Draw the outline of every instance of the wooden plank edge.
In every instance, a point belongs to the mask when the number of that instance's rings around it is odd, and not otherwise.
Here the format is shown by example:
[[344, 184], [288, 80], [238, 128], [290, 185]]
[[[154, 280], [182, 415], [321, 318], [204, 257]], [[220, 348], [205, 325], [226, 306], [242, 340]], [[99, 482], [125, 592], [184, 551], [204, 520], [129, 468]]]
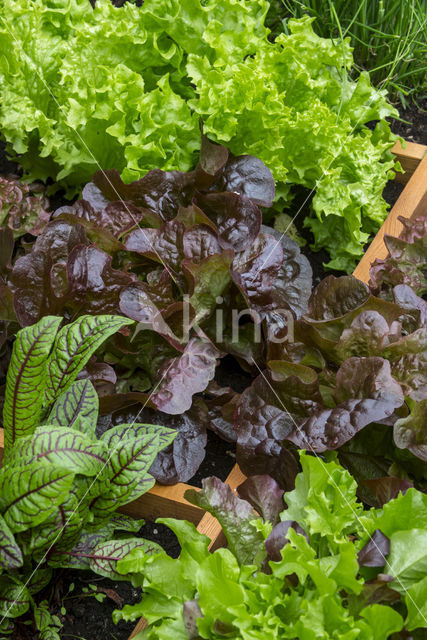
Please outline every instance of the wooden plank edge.
[[402, 233], [403, 225], [398, 219], [400, 216], [407, 219], [423, 213], [427, 207], [427, 154], [421, 161], [395, 204], [380, 229], [372, 241], [364, 255], [353, 273], [353, 275], [367, 283], [369, 280], [369, 273], [372, 263], [377, 259], [383, 259], [387, 256], [388, 252], [387, 248], [384, 242], [384, 235], [389, 235], [397, 237]]
[[412, 176], [419, 164], [426, 154], [427, 150], [427, 146], [415, 143], [406, 142], [406, 146], [403, 148], [399, 140], [393, 145], [392, 151], [401, 165], [405, 173], [396, 173], [395, 180], [400, 183], [406, 184]]

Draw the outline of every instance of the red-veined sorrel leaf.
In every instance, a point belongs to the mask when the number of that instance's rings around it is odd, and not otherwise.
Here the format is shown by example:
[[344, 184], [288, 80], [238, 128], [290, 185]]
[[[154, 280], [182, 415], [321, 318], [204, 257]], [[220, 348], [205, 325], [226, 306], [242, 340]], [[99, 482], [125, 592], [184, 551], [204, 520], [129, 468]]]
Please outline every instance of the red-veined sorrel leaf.
[[68, 494], [64, 500], [50, 516], [40, 524], [27, 530], [19, 535], [19, 543], [26, 556], [30, 555], [37, 561], [42, 559], [48, 549], [55, 543], [55, 548], [70, 548], [77, 543], [81, 535], [82, 523], [88, 521], [89, 517], [88, 502], [85, 498], [85, 487], [74, 483], [71, 487]]
[[140, 549], [149, 555], [163, 551], [157, 543], [138, 538], [130, 538], [119, 540], [105, 540], [105, 533], [102, 529], [101, 532], [89, 533], [85, 532], [76, 546], [70, 550], [54, 550], [50, 557], [49, 562], [52, 566], [69, 568], [90, 569], [100, 575], [115, 579], [129, 579], [120, 574], [117, 570], [117, 562], [122, 559], [134, 549]]
[[3, 574], [0, 578], [0, 617], [15, 618], [21, 616], [29, 609], [30, 603], [30, 598], [29, 593], [25, 585], [18, 580]]
[[94, 436], [98, 415], [99, 402], [97, 393], [89, 379], [75, 381], [67, 391], [60, 395], [54, 405], [46, 422], [51, 425], [64, 426], [77, 430], [90, 436]]
[[134, 324], [132, 320], [120, 316], [102, 315], [96, 316], [84, 315], [71, 324], [64, 327], [59, 331], [55, 341], [53, 352], [48, 362], [48, 370], [46, 394], [47, 401], [51, 403], [61, 394], [71, 386], [79, 372], [83, 368], [97, 348], [110, 336], [126, 325]]
[[5, 448], [6, 454], [17, 438], [31, 434], [39, 423], [42, 409], [43, 397], [43, 391], [47, 376], [47, 360], [60, 324], [62, 319], [51, 316], [47, 316], [35, 325], [20, 330], [17, 334], [8, 371], [3, 416], [5, 435]]
[[[184, 413], [176, 415], [169, 414], [144, 406], [140, 411], [139, 417], [144, 423], [160, 425], [172, 430], [175, 435], [173, 442], [165, 448], [160, 451], [150, 469], [150, 473], [159, 483], [168, 485], [187, 481], [193, 477], [205, 457], [205, 449], [207, 440], [208, 412], [206, 405], [201, 398], [195, 398], [190, 409]], [[131, 419], [132, 414], [120, 414], [120, 422]], [[165, 441], [160, 434], [160, 442], [163, 446]], [[159, 427], [155, 427], [157, 434]]]
[[78, 541], [71, 549], [62, 549], [55, 546], [49, 554], [48, 562], [51, 567], [57, 567], [79, 569], [85, 570], [90, 568], [89, 561], [92, 553], [96, 546], [106, 539], [106, 532], [105, 527], [95, 531], [89, 531], [85, 530], [82, 532]]
[[38, 428], [33, 435], [19, 440], [9, 453], [8, 464], [16, 466], [36, 461], [43, 462], [72, 471], [74, 473], [93, 477], [101, 471], [108, 457], [107, 447], [101, 441], [92, 441], [86, 435], [69, 428], [48, 425]]
[[22, 553], [14, 538], [14, 537], [3, 517], [0, 515], [0, 568], [13, 569], [20, 567], [23, 563], [23, 558]]
[[105, 443], [109, 450], [118, 447], [120, 443], [127, 439], [133, 439], [153, 435], [158, 436], [161, 447], [166, 447], [171, 444], [177, 435], [177, 431], [160, 425], [135, 423], [131, 424], [124, 423], [107, 430], [101, 437], [101, 441]]
[[63, 468], [56, 468], [51, 465], [41, 465], [37, 460], [25, 466], [14, 469], [6, 466], [0, 470], [0, 510], [7, 524], [13, 533], [24, 531], [28, 528], [35, 526], [48, 518], [64, 500], [70, 490], [74, 477], [73, 473]]
[[52, 568], [45, 566], [40, 566], [36, 573], [31, 572], [27, 579], [27, 575], [25, 581], [30, 594], [33, 594], [37, 593], [42, 589], [50, 582], [52, 575]]
[[95, 517], [102, 520], [106, 518], [121, 505], [125, 504], [140, 496], [153, 486], [155, 480], [147, 473], [161, 447], [159, 437], [155, 434], [150, 433], [136, 438], [122, 440], [116, 444], [115, 449], [111, 450], [106, 470], [106, 479], [103, 483], [102, 493], [92, 501], [90, 507]]
[[143, 550], [146, 555], [153, 555], [163, 551], [162, 547], [156, 543], [151, 541], [139, 538], [129, 538], [121, 540], [108, 540], [98, 545], [94, 550], [89, 562], [91, 570], [100, 575], [117, 580], [118, 579], [127, 580], [128, 576], [122, 576], [117, 570], [117, 562], [122, 559], [134, 549], [138, 549]]

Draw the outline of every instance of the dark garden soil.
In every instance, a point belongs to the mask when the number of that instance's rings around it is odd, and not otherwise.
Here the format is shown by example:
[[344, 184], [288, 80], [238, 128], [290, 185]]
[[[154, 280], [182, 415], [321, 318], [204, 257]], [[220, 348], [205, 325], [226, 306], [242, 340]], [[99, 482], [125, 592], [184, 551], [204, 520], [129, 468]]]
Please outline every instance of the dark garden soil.
[[[42, 598], [48, 598], [51, 604], [52, 612], [59, 616], [63, 624], [61, 638], [88, 640], [127, 640], [136, 623], [119, 623], [116, 627], [112, 621], [112, 611], [125, 603], [133, 603], [139, 600], [140, 590], [134, 588], [128, 583], [102, 579], [88, 572], [64, 571], [57, 574], [52, 592], [42, 594]], [[211, 432], [208, 438], [206, 459], [190, 483], [199, 487], [203, 478], [214, 474], [224, 480], [234, 465], [234, 446], [222, 440]], [[401, 110], [402, 121], [392, 121], [392, 130], [409, 141], [427, 144], [427, 99], [419, 103], [420, 111], [415, 105], [406, 110]], [[217, 372], [217, 382], [223, 386], [230, 386], [240, 392], [250, 383], [251, 377], [246, 373], [230, 358], [225, 358]], [[171, 555], [175, 557], [179, 554], [179, 546], [175, 536], [163, 525], [148, 522], [138, 534], [157, 542]], [[322, 264], [327, 261], [327, 254], [323, 252], [313, 253], [307, 246], [303, 250], [312, 265], [315, 283], [319, 282], [326, 274]], [[0, 176], [9, 173], [19, 174], [19, 169], [7, 159], [3, 145], [0, 141]], [[385, 200], [392, 206], [404, 187], [396, 183], [388, 183], [384, 193]], [[309, 232], [302, 226], [307, 203], [295, 221], [299, 233], [310, 243], [312, 239]], [[15, 640], [36, 640], [36, 636], [32, 635], [28, 628], [24, 627], [14, 635]], [[307, 197], [307, 191], [302, 190], [296, 194], [293, 212], [295, 214]], [[60, 193], [50, 200], [54, 208], [64, 203]], [[124, 4], [120, 0], [116, 4]]]

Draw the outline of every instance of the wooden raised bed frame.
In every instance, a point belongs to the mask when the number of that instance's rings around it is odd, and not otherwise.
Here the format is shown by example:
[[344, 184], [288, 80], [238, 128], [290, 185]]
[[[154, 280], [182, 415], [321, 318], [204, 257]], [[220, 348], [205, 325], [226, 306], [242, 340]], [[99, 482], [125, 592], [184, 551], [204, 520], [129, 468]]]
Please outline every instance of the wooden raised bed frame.
[[[370, 266], [376, 258], [384, 259], [388, 253], [384, 242], [384, 234], [398, 237], [404, 227], [397, 217], [401, 216], [408, 219], [416, 215], [427, 214], [427, 146], [407, 142], [404, 149], [398, 141], [392, 150], [404, 170], [403, 174], [396, 174], [396, 181], [405, 184], [405, 188], [355, 270], [354, 275], [364, 282], [368, 283]], [[184, 495], [186, 489], [195, 488], [188, 484], [180, 483], [168, 487], [156, 484], [152, 489], [140, 498], [120, 509], [121, 512], [134, 517], [154, 520], [159, 517], [170, 517], [188, 520], [196, 525], [199, 532], [206, 534], [211, 540], [210, 549], [214, 549], [224, 544], [225, 540], [219, 523], [214, 517], [186, 501]], [[225, 481], [234, 489], [245, 480], [245, 476], [236, 464]], [[141, 619], [131, 636], [132, 639], [138, 632], [146, 627], [146, 621]], [[3, 455], [3, 430], [0, 428], [0, 463]]]

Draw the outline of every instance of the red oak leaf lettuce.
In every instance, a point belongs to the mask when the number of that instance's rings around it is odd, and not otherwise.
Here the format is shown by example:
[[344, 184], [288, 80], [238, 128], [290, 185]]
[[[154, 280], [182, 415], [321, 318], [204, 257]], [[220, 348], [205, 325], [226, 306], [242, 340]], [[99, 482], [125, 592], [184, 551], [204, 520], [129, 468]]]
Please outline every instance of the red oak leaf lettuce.
[[[294, 323], [294, 342], [269, 346], [267, 367], [239, 397], [235, 417], [237, 440], [237, 461], [246, 474], [269, 473], [285, 488], [287, 480], [283, 477], [285, 470], [292, 471], [293, 445], [318, 453], [342, 448], [362, 430], [378, 423], [394, 425], [395, 443], [390, 442], [387, 448], [372, 453], [410, 465], [410, 461], [400, 459], [396, 447], [404, 448], [423, 460], [427, 443], [421, 403], [426, 396], [425, 380], [426, 360], [426, 335], [424, 301], [416, 296], [408, 287], [401, 285], [392, 292], [393, 302], [371, 295], [368, 287], [350, 275], [337, 278], [329, 276], [313, 291], [308, 304], [308, 312]], [[350, 449], [343, 455], [354, 459], [354, 453]], [[384, 468], [378, 467], [379, 477], [384, 476]], [[408, 403], [412, 408], [410, 416], [406, 417]]]

